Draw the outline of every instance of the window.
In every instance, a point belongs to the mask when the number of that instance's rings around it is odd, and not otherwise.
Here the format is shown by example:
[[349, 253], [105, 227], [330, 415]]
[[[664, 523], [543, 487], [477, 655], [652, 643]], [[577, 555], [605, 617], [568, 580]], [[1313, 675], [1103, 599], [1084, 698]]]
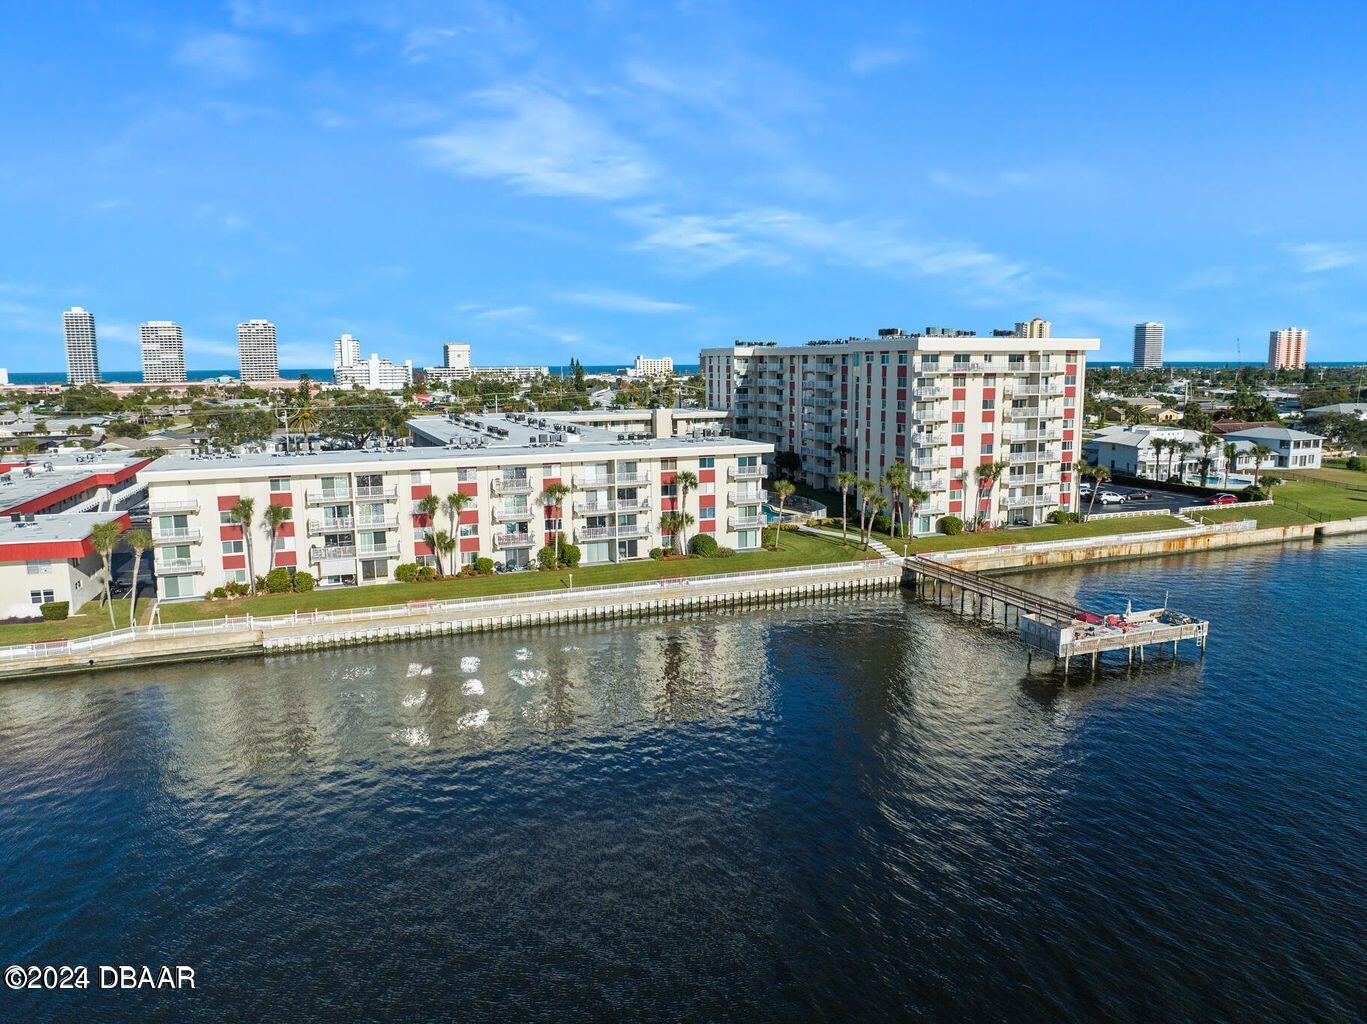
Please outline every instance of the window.
[[239, 569], [225, 570], [225, 578], [228, 583], [240, 583], [244, 584], [248, 582], [248, 574], [245, 568]]
[[475, 468], [459, 468], [457, 471], [457, 481], [462, 483], [475, 482], [477, 478]]
[[288, 551], [293, 550], [292, 544], [293, 538], [282, 535], [277, 535], [274, 539], [274, 551]]
[[414, 470], [410, 472], [410, 483], [415, 486], [426, 485], [430, 485], [430, 470]]
[[738, 532], [737, 550], [757, 549], [760, 545], [760, 541], [761, 531], [757, 530], [743, 530]]
[[28, 561], [26, 564], [26, 570], [28, 575], [46, 574], [51, 572], [51, 565], [50, 561]]
[[666, 483], [661, 485], [661, 491], [662, 497], [669, 498], [677, 497], [677, 485], [673, 483]]
[[174, 575], [162, 577], [161, 583], [164, 596], [169, 599], [195, 596], [194, 589], [195, 576], [191, 575]]
[[995, 409], [995, 399], [984, 398], [982, 407], [984, 411], [989, 411]]
[[700, 520], [712, 520], [716, 518], [716, 510], [714, 506], [709, 506], [700, 508], [699, 517]]
[[965, 431], [965, 424], [961, 422], [952, 423], [952, 433], [956, 434], [963, 434]]
[[230, 540], [222, 541], [222, 553], [226, 555], [242, 554], [244, 550], [243, 540], [238, 540]]
[[542, 467], [543, 476], [547, 478], [559, 478], [562, 474], [561, 464], [548, 464]]
[[677, 459], [671, 458], [666, 459], [662, 459], [660, 463], [660, 467], [662, 471], [673, 471], [677, 469]]
[[34, 605], [40, 605], [53, 602], [55, 598], [53, 590], [35, 590], [30, 592], [30, 602]]
[[716, 486], [715, 482], [709, 481], [704, 481], [698, 485], [698, 493], [702, 495], [714, 495], [716, 492]]
[[715, 467], [715, 458], [710, 456], [700, 458], [699, 465], [701, 469], [710, 469]]
[[290, 490], [290, 482], [289, 478], [281, 477], [277, 477], [269, 479], [269, 489], [271, 493], [288, 493]]
[[222, 510], [219, 514], [221, 525], [240, 525], [240, 522], [235, 512], [228, 510]]
[[478, 536], [478, 523], [471, 523], [469, 524], [459, 524], [458, 529], [458, 537], [473, 537]]

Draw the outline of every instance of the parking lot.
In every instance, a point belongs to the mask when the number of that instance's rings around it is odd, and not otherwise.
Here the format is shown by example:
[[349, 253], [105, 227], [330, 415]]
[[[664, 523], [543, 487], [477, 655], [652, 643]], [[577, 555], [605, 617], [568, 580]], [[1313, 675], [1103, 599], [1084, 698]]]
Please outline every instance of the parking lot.
[[[1098, 513], [1105, 511], [1118, 511], [1161, 510], [1175, 512], [1180, 508], [1203, 504], [1203, 499], [1196, 495], [1163, 490], [1158, 487], [1137, 487], [1106, 482], [1102, 483], [1099, 489], [1104, 491], [1108, 490], [1124, 495], [1136, 490], [1147, 490], [1153, 497], [1149, 500], [1128, 500], [1122, 504], [1103, 505], [1098, 499], [1091, 511]], [[1088, 512], [1091, 497], [1082, 497], [1080, 504], [1081, 511]]]

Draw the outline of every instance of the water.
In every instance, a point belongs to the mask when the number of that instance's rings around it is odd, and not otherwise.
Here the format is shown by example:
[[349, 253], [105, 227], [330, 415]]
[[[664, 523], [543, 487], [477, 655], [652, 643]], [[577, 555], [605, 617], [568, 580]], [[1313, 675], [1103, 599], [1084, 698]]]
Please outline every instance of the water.
[[1367, 542], [1343, 542], [1141, 562], [1017, 578], [1055, 595], [1161, 602], [1210, 616], [1216, 627], [1206, 663], [1157, 661], [1065, 687], [1012, 642], [895, 595], [639, 624], [549, 629], [0, 686], [0, 963], [191, 964], [201, 987], [194, 993], [0, 993], [0, 1019], [29, 1021], [456, 1020], [678, 1020], [1347, 1021], [1360, 1019], [1365, 896], [1363, 615], [1367, 612]]

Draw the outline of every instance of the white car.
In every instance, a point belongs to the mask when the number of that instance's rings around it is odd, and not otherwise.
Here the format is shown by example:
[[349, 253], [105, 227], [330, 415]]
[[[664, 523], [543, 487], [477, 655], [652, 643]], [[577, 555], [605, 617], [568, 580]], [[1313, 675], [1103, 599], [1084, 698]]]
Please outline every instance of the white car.
[[1106, 490], [1101, 490], [1096, 493], [1096, 500], [1105, 505], [1116, 503], [1123, 503], [1127, 500], [1124, 496], [1114, 491]]

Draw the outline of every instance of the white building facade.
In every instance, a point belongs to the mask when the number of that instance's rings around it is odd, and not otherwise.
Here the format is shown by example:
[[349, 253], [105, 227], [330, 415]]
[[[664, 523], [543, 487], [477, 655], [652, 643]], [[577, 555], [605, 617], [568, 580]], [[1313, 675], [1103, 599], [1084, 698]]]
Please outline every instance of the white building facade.
[[[876, 482], [895, 461], [907, 464], [911, 484], [926, 489], [931, 498], [917, 509], [912, 528], [917, 533], [933, 532], [944, 514], [996, 524], [1044, 522], [1053, 509], [1077, 511], [1076, 479], [1071, 467], [1081, 451], [1081, 417], [1087, 353], [1100, 348], [1098, 339], [1051, 338], [1046, 321], [1030, 322], [1024, 331], [987, 337], [907, 334], [897, 329], [880, 330], [879, 337], [783, 347], [738, 345], [699, 353], [709, 408], [729, 410], [732, 431], [800, 458], [802, 478], [813, 487], [836, 490], [836, 475], [844, 469]], [[980, 479], [978, 469], [985, 465], [1001, 469], [995, 481]]]
[[626, 370], [626, 376], [633, 378], [643, 378], [666, 377], [672, 376], [674, 371], [672, 357], [649, 358], [639, 355], [635, 359], [633, 366]]
[[237, 326], [241, 381], [247, 382], [279, 379], [279, 370], [276, 331], [275, 325], [265, 320], [252, 320]]
[[154, 321], [141, 324], [142, 379], [146, 383], [184, 383], [186, 379], [183, 332], [180, 325], [167, 321]]
[[100, 376], [95, 321], [92, 313], [80, 307], [74, 307], [63, 312], [63, 324], [65, 340], [68, 383], [77, 386], [100, 381]]
[[[158, 461], [141, 476], [148, 482], [159, 596], [168, 600], [198, 597], [217, 587], [248, 580], [248, 539], [232, 511], [240, 497], [252, 497], [258, 510], [272, 504], [289, 507], [291, 516], [272, 546], [259, 512], [250, 537], [251, 567], [260, 576], [273, 566], [311, 572], [324, 587], [389, 582], [398, 563], [439, 564], [449, 573], [482, 557], [518, 566], [535, 562], [538, 550], [559, 535], [580, 546], [584, 565], [641, 559], [674, 541], [661, 527], [661, 514], [683, 508], [694, 518], [687, 534], [708, 533], [721, 545], [741, 550], [761, 547], [766, 445], [734, 439], [659, 438], [623, 445], [612, 434], [587, 427], [541, 427], [523, 414], [417, 418], [410, 425], [423, 446], [387, 452], [359, 451], [205, 459], [172, 456]], [[444, 508], [431, 523], [418, 507], [423, 498], [465, 494], [470, 504], [450, 516]], [[433, 550], [429, 532], [448, 533], [456, 547], [448, 554]], [[676, 476], [687, 470], [699, 481], [687, 494], [681, 493]], [[558, 503], [545, 493], [555, 483], [571, 489]]]
[[1155, 322], [1135, 324], [1134, 331], [1133, 366], [1138, 369], [1161, 368], [1163, 364], [1164, 324]]

